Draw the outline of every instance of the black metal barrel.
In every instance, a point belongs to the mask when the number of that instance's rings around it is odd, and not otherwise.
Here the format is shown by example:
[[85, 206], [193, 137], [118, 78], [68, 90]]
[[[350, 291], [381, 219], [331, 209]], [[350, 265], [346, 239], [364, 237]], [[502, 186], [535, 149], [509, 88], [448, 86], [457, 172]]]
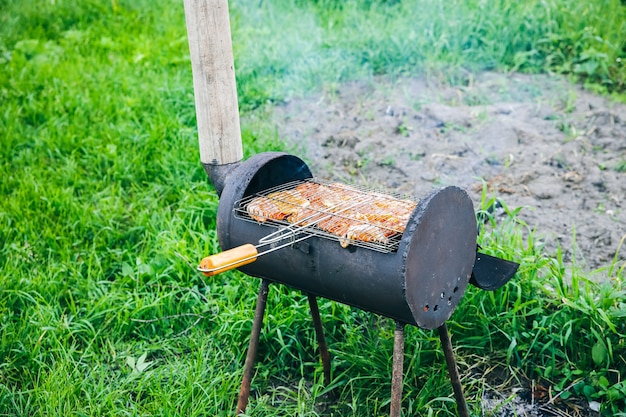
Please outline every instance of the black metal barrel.
[[[342, 248], [337, 240], [315, 236], [279, 250], [260, 256], [255, 262], [238, 268], [249, 275], [284, 284], [295, 289], [350, 305], [423, 328], [432, 329], [439, 327], [449, 318], [463, 295], [471, 275], [476, 255], [476, 223], [472, 201], [465, 191], [457, 187], [445, 187], [432, 192], [421, 199], [411, 216], [396, 252], [384, 253], [365, 248], [353, 246]], [[310, 170], [300, 158], [284, 153], [261, 153], [245, 161], [231, 173], [220, 197], [217, 222], [218, 238], [223, 251], [248, 243], [256, 244], [261, 238], [275, 231], [276, 226], [246, 221], [234, 215], [235, 204], [243, 198], [275, 186], [312, 177]]]

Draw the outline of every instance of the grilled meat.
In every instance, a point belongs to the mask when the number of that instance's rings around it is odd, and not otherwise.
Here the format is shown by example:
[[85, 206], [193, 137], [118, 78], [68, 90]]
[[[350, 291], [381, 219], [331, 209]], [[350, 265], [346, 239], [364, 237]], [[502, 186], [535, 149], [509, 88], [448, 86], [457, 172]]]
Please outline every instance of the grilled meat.
[[264, 222], [268, 219], [278, 220], [282, 220], [286, 218], [287, 214], [281, 212], [277, 206], [274, 202], [266, 197], [262, 196], [254, 199], [250, 201], [247, 205], [246, 209], [249, 215], [255, 220], [260, 222]]
[[260, 222], [264, 222], [269, 219], [276, 220], [285, 220], [290, 216], [298, 212], [299, 209], [306, 207], [310, 204], [308, 200], [300, 195], [300, 193], [294, 190], [285, 190], [271, 193], [267, 197], [262, 196], [252, 199], [245, 208], [252, 218]]
[[354, 224], [348, 228], [346, 235], [346, 239], [368, 242], [387, 244], [389, 240], [387, 235], [378, 227], [372, 225], [366, 224]]
[[390, 237], [403, 233], [407, 222], [416, 205], [413, 201], [396, 199], [384, 194], [361, 191], [355, 188], [339, 183], [324, 185], [311, 182], [304, 182], [292, 189], [273, 192], [267, 195], [254, 198], [246, 206], [247, 213], [254, 219], [260, 222], [271, 220], [286, 221], [301, 226], [315, 227], [338, 237], [342, 247], [346, 247], [353, 241], [357, 241], [387, 244]]

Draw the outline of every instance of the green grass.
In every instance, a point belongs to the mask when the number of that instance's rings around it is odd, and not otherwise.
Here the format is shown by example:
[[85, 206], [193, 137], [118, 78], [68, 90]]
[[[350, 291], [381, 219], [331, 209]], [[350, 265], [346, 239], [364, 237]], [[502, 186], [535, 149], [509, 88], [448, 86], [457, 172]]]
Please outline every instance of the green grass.
[[[0, 416], [77, 416], [128, 415], [199, 416], [230, 415], [235, 406], [258, 282], [233, 271], [205, 281], [187, 264], [216, 251], [215, 218], [218, 201], [199, 163], [191, 75], [182, 1], [30, 1], [0, 0]], [[293, 1], [230, 3], [241, 110], [257, 122], [243, 127], [246, 155], [284, 147], [263, 115], [263, 105], [318, 89], [333, 89], [339, 82], [380, 74], [437, 76], [457, 83], [471, 70], [559, 71], [605, 93], [624, 94], [626, 9], [617, 1], [358, 1]], [[487, 251], [523, 263], [516, 280], [495, 293], [469, 290], [450, 323], [471, 409], [478, 414], [485, 381], [468, 369], [477, 362], [501, 364], [576, 397], [600, 401], [607, 416], [626, 410], [626, 303], [623, 262], [590, 273], [542, 252], [540, 239], [511, 213], [508, 222], [488, 224], [480, 240]], [[333, 385], [339, 397], [330, 400], [324, 388], [305, 296], [285, 288], [271, 287], [249, 415], [296, 415], [375, 416], [388, 414], [393, 322], [342, 305], [319, 301], [333, 358]], [[436, 334], [410, 327], [407, 331], [404, 415], [453, 415], [455, 409]]]
[[256, 106], [268, 100], [279, 100], [285, 95], [296, 94], [307, 88], [330, 88], [339, 81], [378, 74], [426, 74], [445, 77], [453, 82], [463, 82], [469, 71], [491, 70], [536, 72], [547, 71], [567, 74], [578, 80], [589, 81], [594, 89], [624, 93], [626, 85], [626, 11], [618, 0], [582, 1], [555, 0], [514, 2], [510, 1], [456, 0], [443, 2], [421, 1], [293, 1], [264, 2], [262, 7], [245, 7], [235, 2], [230, 11], [236, 24], [233, 33], [239, 87], [241, 91], [241, 104], [244, 108]]

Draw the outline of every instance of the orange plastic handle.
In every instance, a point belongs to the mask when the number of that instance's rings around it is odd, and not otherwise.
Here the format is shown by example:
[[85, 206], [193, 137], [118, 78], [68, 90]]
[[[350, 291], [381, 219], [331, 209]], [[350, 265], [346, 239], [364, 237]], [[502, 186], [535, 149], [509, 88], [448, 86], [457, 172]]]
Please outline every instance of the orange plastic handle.
[[257, 259], [258, 251], [254, 245], [250, 244], [246, 244], [223, 252], [203, 258], [201, 261], [198, 269], [206, 276], [212, 276], [253, 262]]

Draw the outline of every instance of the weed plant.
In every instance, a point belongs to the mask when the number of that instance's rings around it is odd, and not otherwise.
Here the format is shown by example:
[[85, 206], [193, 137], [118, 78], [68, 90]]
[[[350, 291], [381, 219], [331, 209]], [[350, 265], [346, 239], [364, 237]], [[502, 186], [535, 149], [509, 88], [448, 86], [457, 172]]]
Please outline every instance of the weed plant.
[[[214, 224], [218, 200], [198, 162], [192, 83], [182, 1], [165, 0], [0, 1], [0, 416], [226, 416], [234, 410], [259, 281], [231, 271], [205, 281], [193, 268], [199, 257], [218, 251]], [[231, 1], [231, 13], [241, 111], [257, 121], [242, 131], [246, 155], [285, 147], [262, 116], [262, 105], [352, 79], [383, 74], [430, 75], [458, 82], [469, 70], [554, 71], [572, 75], [603, 91], [624, 92], [625, 10], [618, 0], [560, 1], [327, 1], [279, 0], [257, 2]], [[539, 238], [510, 211], [506, 222], [489, 221], [480, 237], [486, 252], [522, 262], [518, 277], [496, 293], [469, 290], [449, 323], [472, 412], [481, 414], [480, 400], [489, 383], [480, 371], [498, 366], [552, 388], [552, 395], [600, 402], [604, 415], [618, 415], [626, 410], [626, 312], [623, 265], [616, 261], [599, 271], [585, 272], [558, 256], [544, 255]], [[306, 297], [294, 290], [272, 286], [248, 415], [299, 416], [375, 416], [388, 414], [393, 322], [324, 299], [319, 303], [333, 359], [333, 385], [324, 388]], [[403, 407], [405, 415], [454, 415], [455, 409], [440, 347], [433, 332], [408, 327]], [[486, 208], [491, 197], [486, 195], [481, 207]]]

